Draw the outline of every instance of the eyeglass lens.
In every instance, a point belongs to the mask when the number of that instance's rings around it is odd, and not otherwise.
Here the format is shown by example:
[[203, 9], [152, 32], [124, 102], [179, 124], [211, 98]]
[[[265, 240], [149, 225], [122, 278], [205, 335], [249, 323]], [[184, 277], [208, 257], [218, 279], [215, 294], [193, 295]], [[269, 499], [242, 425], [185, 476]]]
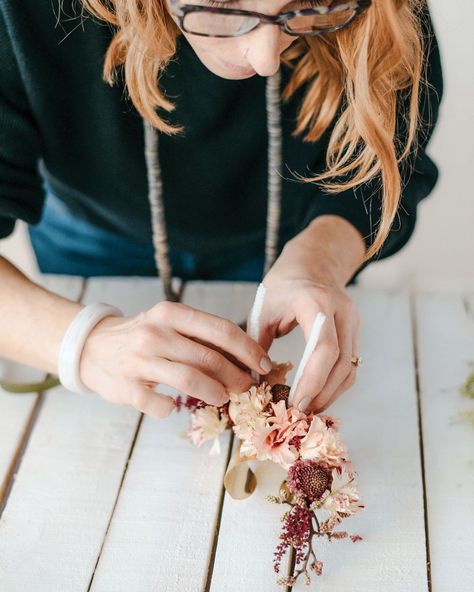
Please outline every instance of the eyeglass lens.
[[[244, 34], [255, 28], [259, 23], [259, 18], [250, 16], [218, 14], [203, 11], [187, 13], [184, 19], [183, 26], [187, 32], [197, 34], [225, 36], [236, 36]], [[337, 29], [350, 21], [354, 15], [354, 8], [345, 8], [326, 14], [305, 14], [296, 16], [286, 21], [286, 26], [289, 31], [298, 34], [309, 34]]]

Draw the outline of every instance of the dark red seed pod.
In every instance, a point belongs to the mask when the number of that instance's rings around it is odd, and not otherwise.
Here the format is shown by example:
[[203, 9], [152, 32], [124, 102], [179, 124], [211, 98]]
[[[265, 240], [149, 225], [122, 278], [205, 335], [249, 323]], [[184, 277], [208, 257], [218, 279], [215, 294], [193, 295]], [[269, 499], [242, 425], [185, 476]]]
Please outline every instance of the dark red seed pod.
[[301, 460], [296, 462], [289, 468], [288, 488], [294, 492], [301, 492], [308, 499], [312, 501], [320, 499], [325, 491], [331, 487], [332, 483], [332, 471], [327, 467], [314, 461], [308, 460], [305, 461]]
[[283, 400], [287, 403], [289, 395], [290, 390], [290, 386], [283, 384], [276, 384], [271, 387], [272, 401], [276, 403]]

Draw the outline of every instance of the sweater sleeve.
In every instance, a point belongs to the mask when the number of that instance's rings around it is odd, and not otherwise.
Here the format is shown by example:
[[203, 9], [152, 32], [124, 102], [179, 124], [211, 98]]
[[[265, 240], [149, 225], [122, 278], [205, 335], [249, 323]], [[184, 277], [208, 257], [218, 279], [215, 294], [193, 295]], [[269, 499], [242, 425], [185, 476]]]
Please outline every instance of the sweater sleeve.
[[40, 220], [44, 197], [41, 178], [37, 170], [37, 166], [40, 155], [40, 139], [22, 82], [21, 73], [8, 29], [6, 17], [0, 4], [0, 177], [0, 239], [12, 233], [17, 219], [21, 219], [29, 223], [35, 224]]
[[[439, 107], [443, 92], [443, 80], [439, 49], [429, 13], [424, 21], [425, 48], [425, 62], [428, 85], [422, 84], [420, 92], [420, 112], [423, 125], [417, 139], [418, 148], [415, 157], [401, 169], [402, 183], [402, 193], [399, 207], [390, 231], [383, 245], [375, 255], [360, 266], [349, 282], [352, 282], [361, 271], [373, 261], [389, 257], [401, 249], [409, 240], [415, 228], [417, 216], [417, 207], [420, 201], [429, 195], [436, 183], [438, 176], [437, 166], [426, 153], [426, 148], [438, 119]], [[326, 214], [339, 215], [353, 224], [363, 236], [367, 249], [373, 244], [378, 225], [381, 218], [382, 195], [379, 185], [381, 181], [377, 180], [337, 194], [325, 194], [323, 198], [315, 201], [304, 222], [305, 226], [318, 216]], [[403, 129], [403, 119], [399, 115], [399, 129]]]

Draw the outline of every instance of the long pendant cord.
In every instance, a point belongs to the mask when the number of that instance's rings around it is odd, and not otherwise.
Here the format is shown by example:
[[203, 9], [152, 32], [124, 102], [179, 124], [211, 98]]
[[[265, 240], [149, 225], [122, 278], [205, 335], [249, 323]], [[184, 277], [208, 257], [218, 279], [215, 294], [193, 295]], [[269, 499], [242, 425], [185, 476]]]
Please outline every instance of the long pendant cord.
[[[276, 74], [267, 78], [266, 89], [266, 99], [268, 142], [268, 188], [264, 275], [269, 271], [277, 256], [281, 209], [282, 138], [281, 119], [281, 108], [280, 93], [281, 75], [279, 69]], [[162, 280], [166, 299], [176, 302], [180, 300], [180, 295], [172, 288], [172, 271], [169, 256], [169, 248], [165, 220], [165, 212], [163, 201], [162, 180], [158, 154], [158, 132], [150, 123], [144, 120], [145, 153], [146, 157], [152, 228], [155, 261], [158, 273]]]
[[[268, 145], [268, 178], [267, 217], [265, 252], [264, 275], [268, 272], [277, 257], [281, 210], [282, 133], [281, 122], [281, 108], [280, 93], [281, 75], [279, 71], [266, 80], [266, 98]], [[172, 269], [169, 256], [169, 247], [163, 199], [163, 185], [158, 153], [159, 133], [148, 122], [144, 120], [145, 155], [148, 184], [148, 195], [150, 206], [155, 265], [161, 278], [166, 299], [179, 303], [181, 296], [173, 287]], [[0, 387], [8, 392], [17, 394], [46, 391], [60, 384], [57, 377], [51, 375], [44, 381], [33, 384], [14, 383], [0, 379]]]

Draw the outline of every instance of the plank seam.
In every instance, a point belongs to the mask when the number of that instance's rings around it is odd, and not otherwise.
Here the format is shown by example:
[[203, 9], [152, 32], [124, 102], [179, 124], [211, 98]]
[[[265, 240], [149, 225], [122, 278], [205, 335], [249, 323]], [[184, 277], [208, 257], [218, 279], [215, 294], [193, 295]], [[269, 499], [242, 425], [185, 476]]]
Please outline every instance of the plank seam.
[[[20, 466], [27, 446], [31, 436], [32, 432], [44, 400], [44, 393], [38, 393], [29, 416], [19, 440], [17, 447], [7, 471], [5, 479], [0, 491], [0, 518], [1, 518], [14, 484], [15, 478]], [[50, 374], [45, 374], [46, 379]]]
[[[217, 551], [217, 547], [219, 538], [219, 533], [222, 519], [224, 502], [225, 502], [226, 492], [224, 484], [222, 483], [215, 523], [213, 530], [213, 539], [210, 552], [207, 570], [207, 575], [204, 587], [202, 592], [209, 592], [210, 589]], [[231, 459], [235, 435], [231, 429], [228, 452], [224, 472], [224, 476]]]
[[[91, 591], [94, 581], [95, 575], [101, 559], [105, 545], [115, 513], [128, 469], [133, 453], [144, 418], [144, 414], [140, 412], [140, 414], [134, 434], [123, 470], [122, 476], [117, 491], [116, 497], [114, 502], [103, 538], [87, 589], [87, 592]], [[182, 280], [179, 292], [179, 298], [181, 302], [184, 295], [185, 284]], [[85, 292], [85, 287], [80, 297], [82, 298]]]
[[[13, 487], [16, 475], [19, 470], [27, 447], [35, 426], [45, 399], [46, 393], [39, 391], [36, 395], [36, 399], [20, 438], [15, 452], [6, 474], [3, 484], [0, 485], [0, 519], [2, 515]], [[86, 279], [82, 277], [82, 282], [81, 289], [76, 301], [80, 302], [85, 292], [86, 284]], [[42, 380], [46, 380], [53, 375], [46, 372]]]
[[428, 592], [432, 592], [431, 567], [430, 549], [429, 528], [427, 500], [427, 493], [425, 467], [425, 460], [423, 434], [421, 403], [421, 390], [419, 366], [418, 335], [416, 317], [416, 312], [415, 293], [410, 293], [410, 305], [413, 342], [414, 363], [417, 401], [417, 417], [420, 455], [423, 495], [424, 522], [425, 530], [426, 564]]
[[116, 497], [113, 505], [102, 541], [87, 589], [87, 592], [90, 592], [92, 587], [97, 569], [103, 552], [107, 538], [118, 503], [123, 485], [138, 437], [143, 420], [145, 414], [141, 413], [140, 414], [126, 461], [123, 470], [121, 479], [117, 491]]

